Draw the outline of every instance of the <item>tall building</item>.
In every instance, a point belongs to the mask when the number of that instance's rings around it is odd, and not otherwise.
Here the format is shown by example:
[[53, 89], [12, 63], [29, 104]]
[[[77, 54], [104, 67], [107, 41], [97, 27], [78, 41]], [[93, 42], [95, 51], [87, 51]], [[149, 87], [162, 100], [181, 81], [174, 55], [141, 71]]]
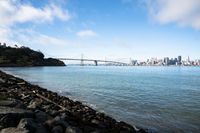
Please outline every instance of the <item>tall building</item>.
[[181, 62], [182, 61], [182, 57], [180, 56], [178, 56], [178, 62]]
[[187, 61], [190, 62], [190, 58], [189, 55]]
[[169, 65], [169, 57], [165, 57], [164, 59], [164, 63], [165, 65]]
[[157, 58], [151, 58], [151, 65], [155, 65], [157, 61]]
[[132, 60], [132, 64], [133, 66], [137, 65], [137, 60]]
[[178, 64], [181, 65], [182, 59], [182, 57], [180, 56], [178, 56]]

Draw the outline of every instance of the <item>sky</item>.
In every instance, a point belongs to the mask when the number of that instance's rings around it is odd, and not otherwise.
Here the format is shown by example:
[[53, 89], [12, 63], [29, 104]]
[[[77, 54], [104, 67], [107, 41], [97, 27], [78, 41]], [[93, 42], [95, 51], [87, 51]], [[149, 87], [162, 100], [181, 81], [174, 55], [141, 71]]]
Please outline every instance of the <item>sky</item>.
[[54, 57], [81, 58], [82, 54], [84, 58], [97, 59], [125, 60], [130, 59], [145, 60], [152, 57], [162, 58], [167, 57], [176, 57], [181, 54], [184, 59], [190, 56], [191, 59], [200, 59], [200, 0], [53, 0], [0, 0], [0, 42], [5, 42], [9, 45], [27, 46], [33, 49], [42, 51], [46, 57]]

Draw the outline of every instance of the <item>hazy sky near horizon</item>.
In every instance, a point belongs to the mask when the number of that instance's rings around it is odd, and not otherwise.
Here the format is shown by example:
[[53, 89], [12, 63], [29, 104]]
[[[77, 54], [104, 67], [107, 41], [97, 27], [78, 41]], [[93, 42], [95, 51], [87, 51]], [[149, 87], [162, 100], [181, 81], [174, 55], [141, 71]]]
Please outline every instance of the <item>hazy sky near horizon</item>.
[[118, 59], [129, 58], [142, 60], [153, 57], [163, 58], [164, 57], [175, 57], [181, 54], [185, 59], [188, 55], [193, 59], [200, 59], [200, 0], [53, 0], [55, 1], [47, 0], [0, 0], [0, 42], [6, 42], [9, 44], [18, 44], [27, 46], [36, 50], [42, 51], [46, 56], [61, 57], [69, 57], [80, 58], [82, 53], [85, 58], [110, 59]]

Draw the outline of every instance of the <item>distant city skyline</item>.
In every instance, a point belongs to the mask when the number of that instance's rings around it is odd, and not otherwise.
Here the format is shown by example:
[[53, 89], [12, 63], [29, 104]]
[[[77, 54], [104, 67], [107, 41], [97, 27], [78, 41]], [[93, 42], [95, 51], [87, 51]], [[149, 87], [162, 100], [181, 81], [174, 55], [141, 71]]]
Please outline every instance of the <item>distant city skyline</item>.
[[153, 57], [162, 59], [166, 57], [178, 57], [180, 54], [184, 60], [189, 56], [191, 60], [200, 59], [200, 42], [200, 0], [161, 0], [91, 0], [57, 0], [53, 1], [47, 0], [36, 1], [32, 0], [28, 1], [18, 0], [0, 0], [0, 42], [5, 42], [12, 45], [14, 44], [26, 46], [43, 52], [47, 57], [51, 56], [60, 57], [77, 57], [83, 54], [88, 58], [104, 59], [105, 58], [113, 59], [124, 58], [131, 58], [139, 60], [144, 60]]
[[162, 59], [158, 58], [152, 58], [148, 59], [145, 61], [131, 60], [131, 61], [130, 65], [139, 66], [150, 66], [148, 65], [152, 66], [150, 65], [155, 66], [168, 66], [172, 65], [177, 66], [200, 66], [200, 59], [192, 60], [188, 55], [187, 59], [183, 59], [182, 56], [178, 55], [180, 56], [169, 58], [171, 57], [166, 57]]

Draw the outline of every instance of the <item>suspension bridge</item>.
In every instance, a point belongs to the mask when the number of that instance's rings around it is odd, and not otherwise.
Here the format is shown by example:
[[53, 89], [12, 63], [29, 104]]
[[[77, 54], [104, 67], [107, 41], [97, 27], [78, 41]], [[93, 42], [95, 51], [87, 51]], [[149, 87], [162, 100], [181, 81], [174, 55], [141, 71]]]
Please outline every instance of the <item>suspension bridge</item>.
[[97, 66], [103, 63], [103, 65], [110, 65], [123, 66], [127, 66], [131, 64], [131, 58], [127, 58], [111, 59], [106, 58], [104, 59], [94, 59], [87, 57], [86, 56], [82, 54], [80, 56], [80, 54], [72, 56], [73, 57], [67, 57], [63, 56], [65, 57], [60, 56], [60, 57], [48, 54], [49, 53], [45, 53], [45, 55], [48, 55], [46, 56], [51, 57], [59, 60], [64, 61], [70, 62], [71, 60], [73, 63], [71, 64], [74, 64], [74, 61], [76, 62], [80, 62], [80, 64], [81, 66], [88, 65], [88, 62], [90, 62], [96, 66]]
[[59, 60], [63, 60], [61, 61], [66, 60], [71, 61], [69, 60], [76, 61], [81, 61], [81, 65], [83, 66], [84, 65], [84, 61], [89, 61], [94, 62], [95, 66], [98, 66], [98, 63], [101, 62], [113, 64], [118, 65], [129, 65], [126, 63], [115, 61], [111, 61], [103, 60], [89, 59], [84, 59], [70, 58], [56, 58]]
[[101, 63], [106, 63], [107, 65], [111, 65], [126, 66], [130, 64], [128, 63], [127, 63], [120, 61], [107, 60], [105, 59], [106, 60], [97, 59], [83, 58], [83, 55], [81, 55], [81, 58], [55, 58], [62, 61], [80, 61], [80, 65], [83, 66], [84, 66], [84, 62], [93, 62], [95, 66], [98, 66], [100, 62]]

